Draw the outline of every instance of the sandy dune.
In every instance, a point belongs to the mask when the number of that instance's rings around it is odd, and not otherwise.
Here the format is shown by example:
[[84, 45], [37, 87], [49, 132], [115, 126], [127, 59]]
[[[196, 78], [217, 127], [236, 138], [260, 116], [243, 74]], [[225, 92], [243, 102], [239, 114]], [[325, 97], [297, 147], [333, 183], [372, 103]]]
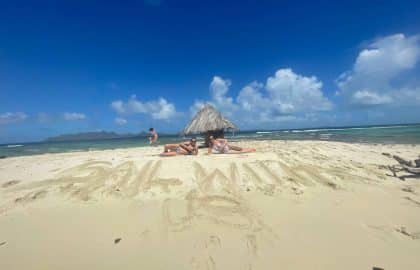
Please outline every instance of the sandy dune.
[[306, 141], [247, 141], [238, 144], [256, 147], [258, 152], [244, 155], [204, 155], [204, 150], [197, 156], [162, 158], [157, 155], [162, 148], [137, 148], [8, 158], [0, 161], [0, 269], [267, 269], [371, 269], [376, 266], [385, 269], [420, 269], [420, 180], [412, 178], [402, 181], [392, 176], [386, 166], [396, 162], [380, 153], [387, 152], [414, 159], [420, 152], [420, 145], [370, 145]]

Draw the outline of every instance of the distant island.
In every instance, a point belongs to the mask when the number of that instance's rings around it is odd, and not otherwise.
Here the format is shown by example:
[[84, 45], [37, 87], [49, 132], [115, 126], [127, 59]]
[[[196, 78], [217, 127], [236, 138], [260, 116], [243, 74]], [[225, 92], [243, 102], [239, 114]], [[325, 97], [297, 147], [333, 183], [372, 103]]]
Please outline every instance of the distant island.
[[136, 134], [129, 133], [127, 134], [120, 134], [113, 132], [102, 131], [99, 131], [95, 132], [88, 132], [69, 134], [64, 134], [52, 137], [50, 137], [44, 140], [46, 142], [53, 142], [76, 141], [97, 140], [114, 139], [126, 138], [141, 137], [147, 137], [148, 133], [147, 132], [143, 132]]

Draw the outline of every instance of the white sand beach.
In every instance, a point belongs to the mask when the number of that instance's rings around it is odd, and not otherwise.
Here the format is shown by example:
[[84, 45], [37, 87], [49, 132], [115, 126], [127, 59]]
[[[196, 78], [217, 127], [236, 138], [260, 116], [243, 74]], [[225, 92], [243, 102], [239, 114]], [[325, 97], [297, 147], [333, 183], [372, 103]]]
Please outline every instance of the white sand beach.
[[420, 153], [420, 145], [382, 145], [313, 141], [245, 141], [237, 144], [246, 147], [256, 147], [257, 153], [234, 155], [205, 155], [206, 149], [201, 149], [198, 156], [159, 157], [162, 147], [151, 147], [53, 154], [0, 159], [0, 269], [10, 270], [19, 269], [195, 269], [253, 269], [370, 269], [377, 267], [384, 269], [420, 269], [420, 179], [408, 178], [404, 181], [392, 176], [387, 166], [397, 162], [381, 153], [397, 154], [408, 159], [415, 159]]

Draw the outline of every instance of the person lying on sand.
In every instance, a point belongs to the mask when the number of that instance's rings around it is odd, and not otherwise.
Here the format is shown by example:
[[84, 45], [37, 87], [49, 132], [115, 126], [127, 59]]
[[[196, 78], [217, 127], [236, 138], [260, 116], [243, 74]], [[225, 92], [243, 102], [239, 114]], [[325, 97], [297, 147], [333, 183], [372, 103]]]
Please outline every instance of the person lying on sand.
[[167, 156], [186, 155], [197, 155], [198, 153], [198, 149], [195, 138], [192, 138], [188, 141], [177, 144], [168, 144], [164, 145], [164, 152], [159, 155], [163, 156]]
[[217, 139], [210, 135], [209, 139], [209, 143], [208, 154], [214, 153], [215, 154], [237, 154], [254, 152], [257, 150], [253, 148], [249, 148], [245, 149], [244, 148], [228, 144], [228, 143], [227, 139], [217, 138]]

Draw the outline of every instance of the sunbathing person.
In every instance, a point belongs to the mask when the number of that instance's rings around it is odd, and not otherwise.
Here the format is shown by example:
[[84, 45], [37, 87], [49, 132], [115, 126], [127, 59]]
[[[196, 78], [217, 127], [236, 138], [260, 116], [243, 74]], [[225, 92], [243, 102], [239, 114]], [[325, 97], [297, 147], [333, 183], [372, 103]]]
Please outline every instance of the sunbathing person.
[[249, 148], [245, 149], [244, 148], [228, 144], [228, 143], [227, 139], [217, 138], [217, 139], [210, 135], [209, 140], [209, 144], [208, 153], [211, 154], [211, 153], [218, 154], [237, 154], [254, 152], [257, 150], [253, 148]]
[[186, 155], [197, 155], [198, 153], [198, 149], [195, 138], [192, 138], [188, 141], [177, 144], [168, 144], [164, 145], [164, 152], [159, 155], [163, 156], [167, 156]]

